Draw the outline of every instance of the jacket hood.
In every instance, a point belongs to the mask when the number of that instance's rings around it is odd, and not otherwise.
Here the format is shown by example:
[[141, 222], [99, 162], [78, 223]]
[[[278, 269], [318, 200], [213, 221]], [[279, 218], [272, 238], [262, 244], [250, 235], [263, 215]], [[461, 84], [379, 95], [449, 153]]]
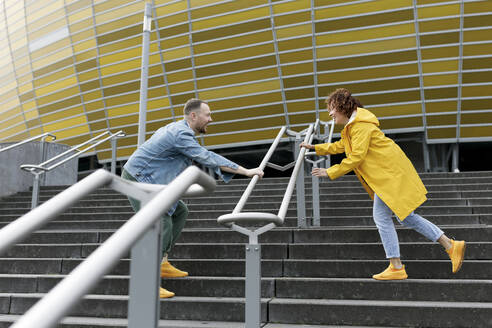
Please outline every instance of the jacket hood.
[[351, 124], [354, 122], [365, 122], [374, 124], [379, 127], [379, 122], [376, 116], [371, 112], [363, 108], [359, 107], [357, 108], [357, 112], [354, 119], [351, 118], [347, 125]]

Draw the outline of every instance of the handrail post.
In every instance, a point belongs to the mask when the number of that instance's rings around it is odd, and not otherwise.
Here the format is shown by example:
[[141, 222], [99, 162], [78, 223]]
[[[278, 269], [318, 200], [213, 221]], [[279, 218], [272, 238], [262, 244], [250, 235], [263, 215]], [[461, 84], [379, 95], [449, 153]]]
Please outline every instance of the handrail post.
[[116, 153], [117, 147], [116, 142], [116, 138], [112, 138], [111, 141], [112, 154], [111, 161], [111, 172], [112, 174], [116, 174]]
[[40, 174], [43, 174], [44, 172], [39, 172], [33, 173], [34, 177], [33, 176], [32, 196], [31, 205], [31, 209], [32, 209], [36, 208], [39, 202], [40, 182], [40, 177], [39, 179]]
[[[304, 167], [304, 162], [302, 161], [301, 165], [298, 172], [296, 183], [296, 192], [297, 214], [297, 226], [303, 228], [307, 227], [306, 215], [305, 198], [305, 183], [304, 174], [305, 176]], [[297, 159], [300, 151], [299, 147], [301, 143], [301, 133], [296, 133], [295, 140], [295, 158]]]
[[[128, 328], [157, 328], [160, 315], [159, 289], [160, 283], [160, 272], [159, 272], [161, 257], [161, 239], [160, 234], [162, 221], [159, 219], [152, 226], [131, 249], [130, 256], [131, 260], [130, 265], [129, 298], [128, 303]], [[145, 200], [141, 200], [141, 207], [144, 207], [151, 198]]]

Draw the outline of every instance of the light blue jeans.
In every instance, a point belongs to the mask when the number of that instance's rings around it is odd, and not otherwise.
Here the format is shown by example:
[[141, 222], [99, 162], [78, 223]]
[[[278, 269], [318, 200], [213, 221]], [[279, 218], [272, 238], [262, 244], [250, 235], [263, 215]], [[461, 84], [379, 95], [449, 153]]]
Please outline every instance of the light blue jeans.
[[[375, 193], [374, 197], [373, 218], [379, 232], [387, 258], [400, 258], [400, 252], [398, 238], [392, 217], [392, 211]], [[432, 223], [419, 215], [413, 212], [406, 217], [403, 221], [397, 218], [400, 224], [413, 229], [432, 241], [436, 242], [443, 234], [442, 230]]]

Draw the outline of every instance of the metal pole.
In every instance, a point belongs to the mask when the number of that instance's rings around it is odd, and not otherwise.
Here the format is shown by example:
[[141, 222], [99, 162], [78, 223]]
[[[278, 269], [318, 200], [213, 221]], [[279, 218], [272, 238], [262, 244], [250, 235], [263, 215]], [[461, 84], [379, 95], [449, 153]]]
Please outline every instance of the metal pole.
[[[158, 327], [158, 323], [160, 311], [159, 293], [160, 277], [161, 245], [160, 231], [161, 229], [161, 220], [159, 219], [142, 237], [132, 248], [130, 255], [131, 259], [130, 270], [129, 295], [128, 308], [128, 327], [133, 328], [154, 328]], [[146, 202], [141, 201], [141, 207], [145, 206]]]
[[[305, 200], [305, 192], [304, 169], [304, 160], [302, 160], [297, 176], [296, 185], [296, 191], [297, 213], [297, 226], [303, 228], [307, 227], [306, 215]], [[299, 146], [301, 142], [301, 134], [297, 134], [295, 141], [295, 154], [297, 159], [299, 152]]]
[[33, 209], [37, 207], [39, 200], [39, 188], [40, 190], [39, 181], [39, 177], [41, 173], [34, 173], [32, 196], [31, 209]]
[[425, 172], [429, 172], [431, 171], [430, 164], [430, 158], [429, 147], [426, 141], [425, 135], [424, 133], [422, 140], [423, 149], [424, 167]]
[[246, 257], [245, 280], [245, 328], [259, 328], [261, 321], [261, 245], [257, 244], [253, 244], [251, 242], [245, 246]]
[[139, 124], [138, 133], [138, 138], [137, 142], [139, 146], [145, 142], [146, 128], [147, 95], [148, 83], [148, 73], [149, 51], [150, 35], [151, 25], [152, 15], [151, 17], [152, 8], [150, 3], [145, 3], [145, 11], [143, 25], [142, 55], [141, 75], [140, 90]]
[[117, 150], [116, 143], [116, 139], [114, 136], [111, 140], [112, 153], [111, 166], [111, 172], [112, 174], [116, 174], [116, 148]]
[[457, 143], [452, 146], [453, 148], [452, 167], [452, 172], [458, 173], [459, 171], [460, 173], [459, 166], [459, 144]]
[[[319, 227], [320, 225], [320, 209], [319, 188], [319, 177], [313, 175], [312, 178], [312, 195], [313, 217], [313, 226]], [[313, 168], [318, 166], [316, 162], [313, 163]]]

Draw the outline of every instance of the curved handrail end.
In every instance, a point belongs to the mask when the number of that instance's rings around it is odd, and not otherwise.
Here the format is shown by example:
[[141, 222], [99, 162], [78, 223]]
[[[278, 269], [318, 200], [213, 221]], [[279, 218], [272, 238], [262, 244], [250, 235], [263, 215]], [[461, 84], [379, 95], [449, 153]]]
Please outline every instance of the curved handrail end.
[[230, 227], [234, 223], [238, 224], [239, 223], [273, 223], [277, 226], [283, 225], [284, 221], [283, 219], [276, 215], [271, 213], [257, 212], [243, 212], [239, 213], [233, 213], [222, 215], [217, 218], [217, 222], [222, 225]]

